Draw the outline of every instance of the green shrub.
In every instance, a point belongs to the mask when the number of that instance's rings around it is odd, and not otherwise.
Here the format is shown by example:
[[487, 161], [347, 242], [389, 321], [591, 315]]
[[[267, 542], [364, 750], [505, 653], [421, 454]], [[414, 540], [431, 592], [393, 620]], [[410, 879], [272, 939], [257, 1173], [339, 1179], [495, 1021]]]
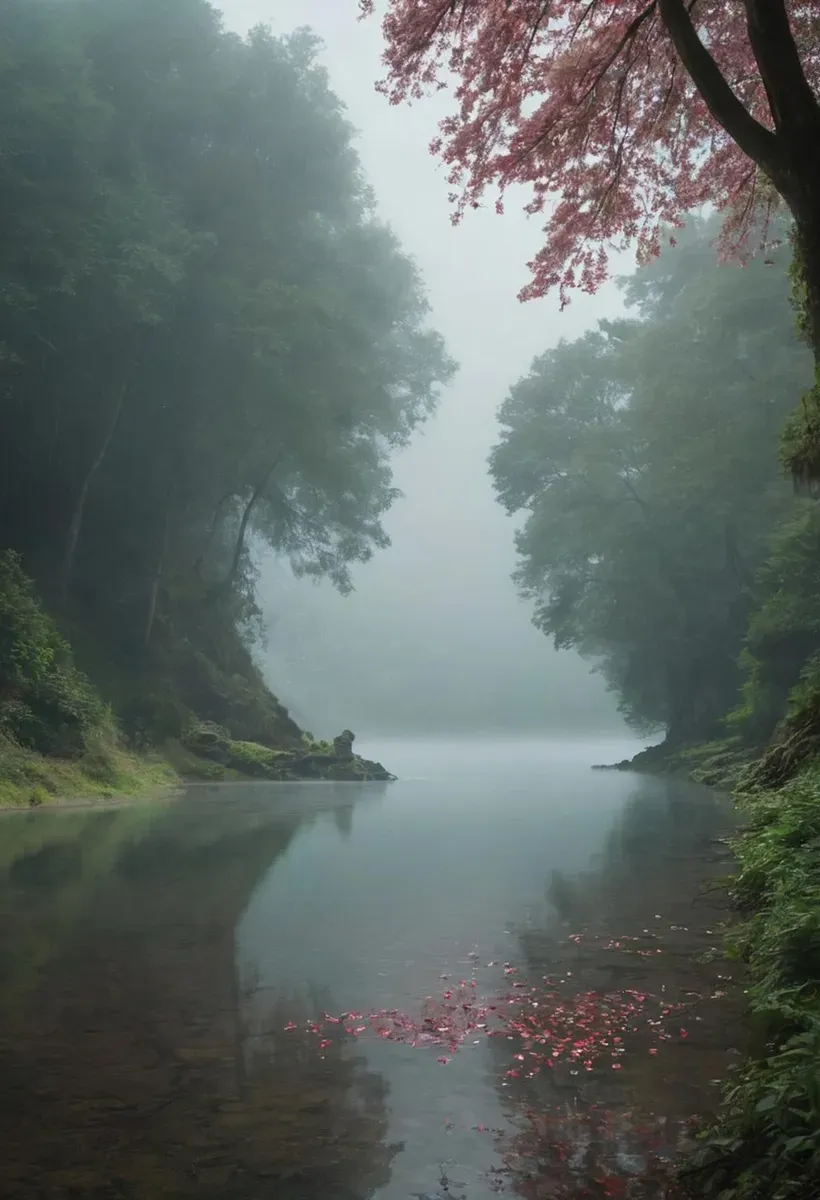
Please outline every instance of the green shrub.
[[793, 712], [801, 702], [800, 693], [806, 682], [806, 672], [811, 673], [811, 657], [820, 651], [820, 609], [816, 600], [820, 586], [820, 511], [811, 501], [801, 501], [771, 537], [768, 558], [758, 575], [756, 604], [750, 617], [746, 645], [739, 660], [746, 679], [740, 690], [740, 703], [727, 720], [731, 729], [759, 745], [767, 741], [788, 707]]
[[52, 620], [42, 609], [30, 581], [23, 572], [18, 554], [6, 551], [0, 555], [0, 731], [21, 745], [44, 754], [78, 759], [87, 751], [92, 733], [105, 729], [114, 732], [111, 716], [85, 676], [75, 666], [69, 648]]
[[696, 1194], [728, 1200], [812, 1200], [820, 1191], [820, 767], [814, 765], [782, 789], [740, 798], [750, 820], [736, 845], [740, 869], [732, 887], [738, 904], [749, 917], [729, 934], [729, 951], [748, 965], [748, 1002], [760, 1045], [739, 1076], [725, 1089], [721, 1114], [717, 1124], [703, 1135], [703, 1146], [691, 1172], [684, 1172]]
[[262, 778], [277, 778], [280, 773], [280, 765], [277, 761], [281, 756], [281, 752], [276, 751], [252, 742], [231, 741], [229, 764], [232, 768], [246, 774]]
[[302, 740], [308, 753], [324, 755], [333, 755], [334, 751], [333, 745], [331, 741], [319, 739], [315, 738], [313, 734], [305, 731], [302, 735]]

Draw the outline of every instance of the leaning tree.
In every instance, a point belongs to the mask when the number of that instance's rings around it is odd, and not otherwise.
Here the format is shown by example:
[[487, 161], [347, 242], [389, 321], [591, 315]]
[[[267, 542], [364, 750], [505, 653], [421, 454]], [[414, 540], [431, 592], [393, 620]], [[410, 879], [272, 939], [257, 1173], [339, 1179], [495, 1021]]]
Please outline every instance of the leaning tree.
[[[593, 292], [607, 275], [607, 250], [634, 241], [641, 259], [658, 252], [664, 230], [679, 226], [687, 212], [708, 204], [724, 212], [723, 250], [742, 250], [774, 204], [783, 200], [793, 216], [796, 248], [805, 288], [806, 327], [818, 357], [820, 348], [820, 0], [388, 0], [384, 21], [386, 78], [379, 86], [394, 104], [452, 85], [456, 104], [431, 146], [449, 165], [455, 221], [495, 186], [499, 211], [508, 186], [523, 183], [532, 194], [526, 210], [545, 216], [545, 243], [531, 264], [532, 278], [520, 295], [526, 299], [557, 288], [563, 303], [574, 287]], [[800, 474], [820, 477], [820, 401], [802, 409], [801, 437], [792, 440], [791, 466]], [[363, 14], [374, 12], [375, 0], [359, 0]]]

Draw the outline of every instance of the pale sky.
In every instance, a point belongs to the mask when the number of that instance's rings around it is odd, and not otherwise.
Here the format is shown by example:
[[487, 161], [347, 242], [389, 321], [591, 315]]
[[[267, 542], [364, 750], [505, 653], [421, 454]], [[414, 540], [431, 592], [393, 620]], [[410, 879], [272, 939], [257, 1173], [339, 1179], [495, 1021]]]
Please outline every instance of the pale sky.
[[[278, 33], [309, 24], [326, 44], [323, 61], [359, 135], [357, 147], [380, 210], [420, 268], [432, 306], [431, 322], [443, 335], [461, 371], [442, 399], [440, 411], [396, 462], [396, 481], [405, 493], [386, 520], [393, 545], [355, 573], [356, 594], [343, 600], [305, 583], [294, 585], [273, 568], [264, 572], [262, 592], [266, 614], [274, 618], [266, 661], [270, 683], [301, 717], [319, 726], [370, 723], [371, 708], [406, 716], [406, 694], [427, 677], [432, 693], [447, 691], [447, 704], [458, 705], [460, 677], [466, 690], [474, 687], [467, 664], [485, 659], [493, 677], [488, 693], [487, 728], [503, 723], [503, 708], [520, 687], [535, 699], [534, 725], [558, 711], [579, 723], [613, 725], [613, 704], [588, 666], [552, 651], [548, 641], [531, 626], [529, 608], [518, 600], [509, 577], [514, 565], [513, 524], [496, 503], [486, 472], [486, 457], [498, 434], [494, 415], [509, 386], [527, 370], [532, 359], [562, 337], [574, 339], [599, 318], [619, 311], [619, 298], [611, 283], [594, 297], [578, 296], [563, 314], [555, 298], [521, 305], [515, 296], [528, 277], [526, 264], [540, 244], [540, 228], [508, 198], [506, 215], [498, 217], [492, 209], [471, 213], [457, 229], [451, 225], [444, 170], [427, 151], [439, 117], [446, 111], [446, 96], [396, 109], [375, 92], [374, 81], [381, 75], [379, 20], [357, 21], [357, 0], [226, 0], [220, 6], [228, 26], [240, 32], [261, 21]], [[351, 671], [366, 654], [376, 676], [371, 699], [345, 693], [348, 645]]]

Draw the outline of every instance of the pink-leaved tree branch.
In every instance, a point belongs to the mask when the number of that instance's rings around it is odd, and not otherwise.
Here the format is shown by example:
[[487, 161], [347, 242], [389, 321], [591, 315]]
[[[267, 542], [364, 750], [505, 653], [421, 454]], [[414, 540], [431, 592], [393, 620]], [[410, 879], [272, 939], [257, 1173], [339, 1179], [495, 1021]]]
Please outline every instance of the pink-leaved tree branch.
[[[388, 0], [383, 19], [385, 78], [378, 86], [394, 104], [440, 89], [451, 88], [455, 105], [430, 146], [449, 167], [455, 221], [493, 190], [499, 212], [508, 187], [522, 184], [531, 196], [526, 208], [544, 219], [544, 245], [530, 265], [532, 278], [520, 294], [524, 300], [556, 289], [564, 303], [574, 287], [593, 292], [606, 277], [609, 250], [633, 243], [641, 260], [658, 252], [663, 231], [680, 225], [688, 212], [710, 203], [725, 213], [724, 250], [740, 249], [779, 199], [790, 208], [806, 281], [810, 331], [820, 347], [820, 58], [820, 0], [545, 0]], [[359, 0], [363, 15], [373, 14], [375, 0]]]

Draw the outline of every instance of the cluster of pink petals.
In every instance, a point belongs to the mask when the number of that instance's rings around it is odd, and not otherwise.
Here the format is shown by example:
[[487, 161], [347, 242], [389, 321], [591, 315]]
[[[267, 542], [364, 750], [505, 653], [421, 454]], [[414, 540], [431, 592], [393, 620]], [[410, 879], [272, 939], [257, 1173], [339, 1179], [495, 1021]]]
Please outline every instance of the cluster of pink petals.
[[[657, 252], [664, 229], [679, 225], [686, 213], [709, 202], [727, 213], [726, 241], [736, 248], [744, 243], [758, 213], [772, 202], [771, 188], [762, 187], [757, 168], [713, 118], [675, 52], [654, 0], [399, 0], [390, 0], [384, 20], [386, 78], [379, 86], [394, 104], [437, 90], [450, 89], [455, 104], [430, 147], [449, 167], [455, 222], [494, 188], [499, 211], [507, 188], [522, 184], [530, 196], [526, 209], [543, 217], [545, 243], [531, 264], [532, 278], [520, 295], [524, 300], [557, 288], [563, 301], [574, 287], [593, 292], [607, 276], [608, 249], [635, 242], [641, 260]], [[700, 0], [686, 6], [698, 33], [737, 97], [762, 126], [772, 126], [766, 94], [747, 36], [744, 5], [723, 0]], [[816, 51], [820, 0], [793, 0], [786, 6], [808, 80], [817, 92], [820, 58]], [[364, 15], [374, 10], [373, 0], [359, 0]]]
[[[535, 985], [518, 980], [512, 983], [512, 990], [489, 999], [479, 998], [475, 980], [462, 980], [456, 985], [446, 987], [438, 998], [427, 997], [417, 1017], [397, 1009], [372, 1010], [367, 1013], [351, 1011], [337, 1015], [326, 1013], [300, 1027], [289, 1021], [284, 1031], [301, 1029], [315, 1037], [320, 1055], [332, 1044], [334, 1030], [357, 1038], [370, 1033], [384, 1040], [422, 1048], [439, 1048], [438, 1063], [446, 1064], [468, 1038], [475, 1043], [486, 1037], [502, 1037], [511, 1041], [511, 1064], [506, 1073], [507, 1078], [531, 1077], [562, 1064], [589, 1071], [602, 1062], [619, 1071], [630, 1038], [643, 1033], [654, 1043], [647, 1052], [655, 1054], [659, 1042], [688, 1035], [673, 1022], [681, 1007], [637, 990], [570, 992], [556, 979], [545, 977]], [[504, 968], [507, 978], [517, 973], [508, 963]]]

